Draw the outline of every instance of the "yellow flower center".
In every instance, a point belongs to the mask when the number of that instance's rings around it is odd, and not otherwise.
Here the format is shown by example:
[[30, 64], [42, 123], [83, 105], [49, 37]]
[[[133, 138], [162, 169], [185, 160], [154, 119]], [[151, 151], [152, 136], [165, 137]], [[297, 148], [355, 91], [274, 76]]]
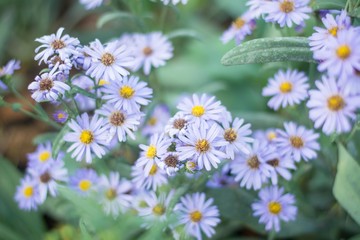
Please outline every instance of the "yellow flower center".
[[91, 188], [92, 184], [90, 180], [84, 179], [85, 180], [81, 180], [78, 185], [78, 186], [80, 189], [81, 190], [85, 192], [89, 190]]
[[120, 90], [119, 92], [121, 97], [126, 98], [124, 99], [128, 99], [130, 98], [134, 95], [135, 91], [133, 88], [127, 85], [124, 85]]
[[338, 27], [334, 27], [328, 30], [328, 31], [332, 36], [336, 37], [337, 35]]
[[225, 129], [224, 138], [225, 140], [231, 143], [235, 141], [237, 138], [237, 133], [231, 128], [226, 130]]
[[40, 153], [39, 156], [39, 160], [42, 162], [46, 162], [51, 157], [51, 153], [48, 151], [44, 151]]
[[336, 52], [338, 57], [344, 60], [345, 59], [346, 59], [350, 56], [351, 52], [351, 50], [349, 46], [347, 45], [342, 45], [339, 47], [338, 48]]
[[275, 139], [277, 137], [276, 132], [271, 131], [271, 133], [270, 131], [267, 135], [268, 140], [271, 141]]
[[247, 165], [252, 169], [258, 169], [260, 164], [260, 163], [258, 159], [257, 155], [255, 155], [253, 156], [248, 159], [247, 160]]
[[151, 55], [153, 52], [153, 50], [149, 47], [145, 47], [143, 50], [144, 55], [147, 56]]
[[268, 207], [269, 211], [273, 214], [279, 214], [281, 212], [282, 208], [281, 204], [277, 202], [273, 201], [271, 201], [268, 205]]
[[202, 214], [201, 212], [196, 210], [196, 211], [191, 212], [190, 214], [190, 218], [192, 222], [199, 222], [202, 218]]
[[112, 65], [115, 61], [115, 59], [113, 55], [109, 53], [104, 53], [101, 58], [101, 62], [106, 66], [108, 66]]
[[194, 115], [196, 117], [201, 117], [205, 112], [205, 108], [203, 106], [197, 105], [193, 107], [192, 110], [192, 115]]
[[344, 100], [341, 96], [337, 95], [333, 95], [335, 96], [332, 96], [327, 100], [328, 108], [333, 111], [338, 111], [344, 108], [345, 104]]
[[196, 150], [200, 152], [201, 153], [207, 152], [209, 150], [210, 146], [209, 142], [205, 139], [201, 139], [200, 141], [199, 139], [195, 145]]
[[60, 121], [61, 120], [65, 118], [65, 115], [62, 113], [58, 113], [57, 117]]
[[148, 120], [148, 124], [151, 126], [154, 126], [157, 122], [157, 118], [156, 117], [152, 117]]
[[245, 22], [241, 17], [239, 17], [233, 22], [233, 26], [238, 29], [240, 29], [244, 26]]
[[159, 204], [158, 204], [154, 206], [152, 210], [155, 215], [160, 216], [164, 214], [166, 209], [165, 208], [163, 205]]
[[193, 171], [196, 167], [196, 163], [191, 161], [187, 161], [186, 164], [186, 168], [191, 171]]
[[146, 157], [149, 158], [153, 159], [156, 155], [157, 154], [157, 150], [155, 146], [154, 145], [150, 145], [148, 148], [147, 152], [146, 153]]
[[141, 208], [145, 208], [148, 207], [148, 203], [147, 205], [146, 201], [142, 200], [140, 201], [138, 206]]
[[80, 141], [84, 144], [89, 144], [93, 142], [94, 138], [93, 133], [91, 131], [87, 130], [83, 130], [80, 135]]
[[304, 145], [304, 143], [301, 137], [297, 136], [292, 136], [290, 137], [290, 141], [291, 145], [295, 148], [299, 148], [298, 149], [303, 147]]
[[149, 172], [149, 175], [153, 176], [154, 175], [157, 173], [157, 168], [156, 164], [153, 164], [152, 167]]
[[34, 191], [32, 186], [28, 186], [24, 188], [23, 191], [23, 195], [27, 198], [31, 197], [32, 195], [33, 197]]
[[285, 13], [289, 13], [293, 11], [294, 9], [294, 3], [292, 1], [286, 0], [281, 3], [280, 4], [280, 10]]
[[281, 83], [279, 88], [282, 93], [288, 93], [292, 91], [292, 83], [288, 81], [283, 82]]
[[110, 83], [104, 79], [100, 79], [99, 83], [97, 84], [100, 86], [106, 85]]
[[108, 189], [105, 193], [106, 197], [108, 200], [112, 200], [116, 198], [117, 194], [116, 190], [112, 188]]

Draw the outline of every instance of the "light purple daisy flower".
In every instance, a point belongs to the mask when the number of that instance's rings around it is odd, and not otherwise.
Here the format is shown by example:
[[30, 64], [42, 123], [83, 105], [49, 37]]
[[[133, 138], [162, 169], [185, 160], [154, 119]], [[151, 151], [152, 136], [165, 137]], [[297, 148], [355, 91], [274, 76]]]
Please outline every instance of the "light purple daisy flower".
[[282, 155], [291, 154], [295, 161], [298, 162], [302, 159], [306, 161], [314, 159], [317, 157], [316, 151], [320, 149], [320, 146], [317, 140], [319, 138], [319, 134], [316, 133], [312, 130], [307, 129], [303, 126], [298, 126], [292, 122], [285, 122], [284, 125], [285, 131], [281, 130], [277, 130], [278, 136], [275, 140], [278, 152]]
[[98, 182], [99, 178], [96, 172], [92, 169], [79, 169], [71, 176], [70, 177], [69, 182], [69, 186], [83, 196], [88, 196], [92, 191], [93, 193], [96, 189], [96, 185]]
[[67, 182], [68, 178], [68, 171], [64, 166], [64, 162], [59, 158], [56, 160], [51, 159], [49, 165], [45, 168], [28, 168], [27, 171], [32, 177], [38, 181], [38, 185], [40, 197], [41, 202], [44, 202], [47, 196], [48, 191], [54, 198], [57, 194], [58, 182]]
[[310, 109], [309, 114], [310, 119], [314, 122], [314, 127], [319, 129], [322, 125], [322, 131], [329, 136], [332, 133], [341, 133], [350, 131], [351, 127], [351, 121], [355, 120], [356, 116], [356, 111], [360, 106], [360, 96], [356, 95], [350, 95], [349, 88], [346, 87], [342, 88], [338, 85], [333, 77], [329, 77], [323, 76], [322, 81], [319, 80], [315, 82], [318, 89], [309, 91], [310, 98], [306, 105]]
[[250, 128], [252, 126], [249, 124], [244, 124], [244, 119], [235, 118], [234, 121], [230, 120], [231, 121], [222, 121], [222, 126], [220, 134], [221, 138], [220, 142], [224, 146], [220, 149], [226, 153], [227, 157], [233, 160], [236, 153], [242, 152], [247, 155], [250, 151], [249, 143], [253, 142], [253, 138], [249, 136], [252, 132]]
[[260, 190], [259, 195], [260, 200], [253, 203], [252, 208], [254, 212], [253, 216], [260, 216], [259, 223], [264, 223], [267, 231], [275, 230], [276, 232], [280, 232], [280, 219], [286, 222], [295, 220], [297, 213], [297, 208], [295, 205], [295, 199], [293, 195], [288, 193], [284, 195], [284, 189], [277, 186], [271, 186]]
[[61, 59], [60, 56], [56, 55], [55, 55], [47, 62], [49, 69], [53, 69], [54, 68], [64, 75], [67, 76], [69, 75], [70, 71], [72, 68], [72, 63], [70, 59], [70, 58]]
[[161, 169], [165, 170], [168, 175], [171, 176], [178, 171], [182, 166], [181, 162], [180, 162], [178, 153], [176, 152], [167, 152], [160, 160], [157, 164]]
[[172, 44], [167, 37], [160, 32], [154, 32], [146, 34], [135, 34], [133, 37], [134, 45], [135, 47], [133, 53], [136, 59], [135, 69], [137, 70], [143, 67], [144, 74], [149, 75], [152, 67], [157, 68], [165, 65], [167, 60], [171, 59], [173, 56], [173, 48]]
[[25, 176], [21, 181], [20, 185], [17, 188], [15, 195], [15, 200], [18, 204], [20, 209], [26, 210], [28, 211], [32, 210], [36, 210], [38, 205], [42, 203], [40, 196], [40, 194], [37, 180], [32, 178], [29, 176]]
[[54, 68], [49, 72], [44, 73], [39, 76], [36, 76], [35, 81], [29, 84], [28, 89], [32, 91], [32, 95], [31, 96], [34, 100], [38, 102], [49, 101], [56, 101], [59, 97], [60, 95], [64, 95], [66, 91], [70, 91], [70, 86], [63, 82], [58, 80], [57, 79], [56, 77], [59, 72], [55, 72], [56, 68]]
[[[42, 170], [43, 169], [47, 169], [52, 163], [53, 158], [52, 155], [52, 146], [51, 142], [46, 142], [42, 144], [39, 144], [34, 152], [27, 154], [28, 162], [28, 167], [30, 168]], [[63, 153], [59, 153], [60, 155]]]
[[214, 228], [220, 223], [220, 217], [218, 209], [213, 203], [214, 202], [213, 198], [206, 199], [205, 193], [195, 193], [193, 194], [188, 194], [181, 198], [179, 203], [175, 206], [174, 211], [178, 213], [180, 218], [178, 223], [181, 225], [185, 225], [185, 230], [186, 234], [194, 237], [198, 240], [202, 240], [202, 232], [209, 238], [215, 234]]
[[77, 161], [81, 161], [84, 157], [87, 163], [92, 163], [92, 154], [95, 154], [99, 159], [106, 153], [104, 145], [108, 144], [107, 143], [108, 137], [107, 128], [104, 127], [104, 119], [95, 114], [90, 121], [89, 117], [87, 113], [83, 113], [82, 115], [77, 117], [76, 120], [72, 119], [68, 124], [72, 131], [67, 133], [64, 137], [64, 141], [72, 143], [66, 152], [72, 152], [71, 158], [76, 158]]
[[146, 221], [145, 226], [149, 228], [150, 227], [159, 222], [163, 222], [167, 220], [167, 215], [170, 213], [169, 206], [174, 194], [174, 191], [170, 191], [169, 193], [161, 192], [158, 197], [154, 191], [150, 191], [149, 194], [146, 194], [143, 199], [145, 204], [144, 203], [144, 207], [138, 209], [138, 215], [144, 217]]
[[285, 155], [280, 155], [277, 157], [271, 160], [267, 161], [267, 165], [268, 164], [272, 166], [274, 171], [272, 172], [271, 177], [272, 184], [277, 185], [278, 183], [278, 174], [286, 180], [290, 180], [292, 175], [290, 171], [291, 170], [295, 170], [296, 168], [294, 161], [290, 153], [289, 153]]
[[58, 110], [54, 112], [53, 115], [54, 120], [59, 123], [63, 123], [62, 124], [66, 122], [68, 118], [68, 113], [62, 110]]
[[340, 15], [337, 15], [335, 19], [334, 16], [330, 14], [326, 14], [326, 15], [322, 20], [323, 23], [325, 27], [326, 28], [314, 27], [314, 29], [316, 32], [312, 34], [309, 38], [309, 44], [311, 48], [312, 51], [317, 51], [327, 46], [329, 39], [333, 37], [337, 37], [337, 34], [345, 29], [348, 29], [351, 25], [351, 20], [349, 16], [348, 17], [346, 11], [342, 10]]
[[209, 127], [207, 121], [217, 121], [222, 118], [222, 116], [225, 110], [223, 106], [221, 106], [221, 102], [216, 100], [214, 96], [208, 97], [205, 93], [200, 96], [196, 94], [193, 94], [192, 98], [185, 98], [179, 103], [177, 107], [185, 116], [189, 116], [190, 123], [194, 123], [198, 127], [201, 125], [205, 127]]
[[263, 130], [259, 130], [255, 131], [253, 135], [256, 140], [261, 141], [266, 141], [267, 143], [267, 144], [275, 146], [275, 141], [274, 141], [277, 137], [276, 129], [272, 128], [268, 128], [270, 129]]
[[110, 83], [104, 86], [102, 90], [104, 94], [103, 99], [105, 100], [110, 104], [114, 104], [117, 109], [119, 107], [124, 109], [129, 112], [136, 112], [140, 111], [140, 107], [149, 103], [153, 92], [151, 88], [147, 87], [147, 83], [140, 81], [138, 77], [134, 76], [125, 77], [120, 81], [110, 81]]
[[329, 38], [325, 48], [314, 52], [314, 59], [321, 61], [317, 68], [320, 72], [327, 71], [329, 75], [333, 76], [337, 76], [341, 78], [345, 78], [352, 74], [353, 74], [354, 69], [360, 69], [360, 48], [357, 46], [360, 46], [360, 32], [353, 28], [349, 28], [337, 33], [337, 38], [333, 37]]
[[68, 35], [61, 36], [65, 28], [61, 27], [55, 34], [47, 35], [40, 38], [35, 39], [35, 41], [39, 42], [43, 45], [41, 45], [34, 50], [37, 54], [34, 58], [36, 61], [40, 59], [39, 63], [40, 65], [42, 61], [47, 62], [50, 57], [55, 54], [59, 55], [61, 59], [67, 58], [74, 54], [77, 54], [76, 47], [80, 44], [79, 40]]
[[139, 166], [136, 161], [134, 167], [133, 165], [131, 174], [132, 178], [132, 182], [138, 190], [139, 189], [144, 189], [156, 191], [159, 187], [168, 183], [167, 175], [165, 171], [158, 167], [159, 166], [155, 163], [152, 164], [150, 170], [145, 170], [144, 166]]
[[145, 174], [149, 174], [150, 171], [154, 164], [160, 160], [166, 153], [168, 148], [170, 147], [171, 143], [170, 139], [164, 136], [166, 135], [163, 134], [155, 134], [150, 137], [149, 145], [140, 144], [139, 146], [142, 150], [140, 157], [137, 161], [136, 165], [139, 166], [144, 166], [144, 170]]
[[226, 143], [220, 141], [218, 137], [220, 136], [220, 127], [215, 123], [207, 129], [201, 126], [199, 128], [194, 125], [189, 129], [188, 134], [184, 135], [179, 135], [179, 139], [184, 144], [176, 147], [176, 149], [179, 154], [179, 159], [183, 161], [192, 158], [197, 158], [197, 164], [201, 170], [204, 168], [209, 171], [213, 168], [211, 167], [217, 168], [222, 159], [226, 159], [227, 155], [222, 151], [219, 150], [219, 148], [225, 146]]
[[274, 0], [266, 4], [266, 12], [268, 15], [264, 18], [268, 22], [274, 22], [279, 23], [280, 27], [284, 27], [285, 25], [290, 28], [293, 24], [300, 25], [304, 20], [309, 19], [308, 13], [312, 13], [312, 9], [308, 6], [311, 0]]
[[177, 135], [185, 134], [187, 130], [189, 120], [189, 116], [187, 116], [183, 113], [182, 112], [178, 112], [171, 118], [170, 118], [165, 126], [165, 133], [172, 138], [179, 136]]
[[129, 50], [125, 45], [119, 46], [116, 41], [108, 43], [107, 45], [103, 45], [97, 38], [94, 44], [91, 44], [90, 47], [85, 46], [84, 49], [85, 53], [91, 56], [92, 60], [89, 68], [87, 69], [86, 74], [94, 78], [98, 81], [101, 79], [103, 79], [107, 81], [111, 80], [116, 81], [121, 81], [122, 77], [129, 75], [129, 71], [125, 68], [131, 68], [134, 64], [134, 58]]
[[262, 184], [270, 177], [273, 170], [273, 167], [266, 163], [268, 161], [273, 159], [277, 157], [277, 152], [276, 154], [275, 148], [271, 147], [264, 141], [260, 142], [256, 140], [253, 143], [252, 148], [249, 154], [245, 154], [241, 153], [236, 156], [233, 162], [230, 163], [231, 171], [232, 174], [235, 175], [235, 181], [240, 182], [240, 187], [246, 187], [246, 189], [252, 189], [257, 190], [261, 188]]
[[244, 40], [246, 36], [251, 34], [254, 27], [254, 23], [253, 16], [251, 11], [247, 11], [241, 16], [234, 20], [230, 26], [222, 35], [220, 39], [224, 44], [227, 43], [233, 39], [235, 39], [237, 45], [238, 45]]
[[287, 69], [286, 72], [280, 70], [275, 74], [274, 78], [270, 78], [267, 86], [263, 89], [262, 94], [264, 96], [272, 96], [268, 103], [269, 107], [277, 111], [280, 107], [292, 106], [299, 103], [308, 97], [307, 91], [309, 87], [308, 81], [308, 77], [303, 72], [299, 72], [296, 70]]
[[266, 5], [271, 1], [269, 0], [248, 0], [246, 3], [247, 6], [249, 6], [249, 11], [248, 11], [252, 16], [254, 18], [258, 18], [262, 15], [266, 13], [266, 9], [267, 9]]
[[101, 115], [107, 118], [107, 120], [104, 124], [104, 127], [108, 129], [110, 138], [107, 140], [111, 141], [114, 137], [120, 142], [125, 142], [128, 135], [133, 140], [136, 138], [134, 134], [140, 124], [140, 120], [143, 115], [142, 113], [136, 113], [130, 114], [126, 111], [120, 108], [116, 108], [113, 104], [105, 104], [98, 110], [96, 112]]
[[145, 136], [149, 136], [156, 133], [163, 133], [166, 124], [170, 118], [170, 111], [167, 105], [163, 104], [159, 104], [155, 106], [150, 115], [144, 125], [142, 129], [142, 134]]
[[7, 62], [5, 66], [1, 67], [0, 68], [0, 77], [7, 75], [13, 75], [14, 71], [20, 69], [20, 61], [13, 59], [8, 62]]
[[104, 211], [107, 215], [111, 215], [117, 217], [120, 212], [125, 212], [126, 209], [130, 207], [133, 198], [130, 194], [131, 190], [132, 190], [132, 186], [131, 182], [125, 179], [121, 179], [119, 173], [115, 172], [110, 172], [109, 177], [104, 175], [100, 176], [99, 181], [97, 186], [100, 198], [100, 203], [103, 207]]

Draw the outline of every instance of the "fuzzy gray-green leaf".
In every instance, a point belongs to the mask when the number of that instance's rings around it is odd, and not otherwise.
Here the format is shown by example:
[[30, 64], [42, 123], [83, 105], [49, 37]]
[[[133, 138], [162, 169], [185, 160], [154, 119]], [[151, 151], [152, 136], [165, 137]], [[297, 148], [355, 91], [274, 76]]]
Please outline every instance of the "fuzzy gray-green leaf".
[[277, 38], [265, 38], [252, 40], [244, 43], [234, 48], [225, 54], [221, 60], [221, 64], [229, 66], [230, 65], [235, 65], [257, 63], [280, 62], [290, 61], [309, 62], [315, 62], [312, 56], [313, 55], [309, 47], [307, 38], [301, 37], [279, 37]]

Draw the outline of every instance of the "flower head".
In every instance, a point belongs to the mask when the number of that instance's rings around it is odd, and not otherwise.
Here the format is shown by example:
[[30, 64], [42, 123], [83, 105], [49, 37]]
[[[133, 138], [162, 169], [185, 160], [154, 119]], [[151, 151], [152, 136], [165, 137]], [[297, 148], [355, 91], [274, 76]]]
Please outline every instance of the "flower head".
[[219, 163], [221, 159], [227, 158], [227, 155], [218, 148], [223, 147], [226, 143], [219, 141], [220, 128], [215, 122], [210, 128], [206, 129], [200, 125], [200, 129], [193, 124], [186, 135], [179, 135], [179, 138], [183, 145], [177, 146], [176, 149], [179, 154], [179, 160], [186, 160], [193, 157], [197, 160], [197, 164], [200, 169], [204, 168], [208, 171], [210, 171], [212, 167], [217, 168]]
[[53, 115], [54, 120], [59, 123], [65, 123], [67, 121], [68, 117], [68, 113], [62, 110], [58, 110], [54, 112]]
[[149, 136], [156, 133], [162, 133], [164, 132], [164, 128], [170, 117], [170, 111], [168, 106], [164, 104], [159, 104], [154, 107], [154, 108], [147, 119], [148, 120], [144, 122], [144, 125], [142, 129], [142, 134], [145, 136]]
[[253, 17], [251, 13], [251, 11], [247, 11], [241, 16], [234, 20], [227, 30], [223, 33], [221, 37], [221, 42], [226, 43], [233, 39], [235, 39], [237, 45], [238, 45], [244, 40], [246, 36], [251, 34], [254, 27], [254, 22]]
[[173, 54], [173, 47], [171, 43], [166, 36], [165, 36], [160, 32], [153, 32], [146, 34], [136, 34], [133, 36], [134, 44], [134, 54], [136, 59], [135, 70], [142, 68], [145, 74], [149, 75], [152, 67], [157, 68], [165, 65], [166, 61], [172, 58]]
[[175, 206], [175, 211], [179, 213], [180, 217], [179, 224], [184, 224], [186, 233], [191, 236], [195, 237], [196, 239], [201, 240], [202, 238], [202, 232], [209, 238], [216, 233], [215, 232], [214, 228], [220, 223], [219, 212], [217, 208], [213, 203], [213, 199], [211, 198], [206, 200], [206, 197], [204, 193], [195, 193], [193, 194], [188, 194], [180, 199], [180, 203]]
[[304, 20], [309, 19], [309, 14], [312, 10], [308, 5], [311, 0], [276, 0], [270, 1], [267, 5], [266, 13], [268, 14], [264, 19], [269, 22], [274, 22], [278, 23], [282, 27], [286, 26], [291, 28], [294, 23], [299, 26]]
[[350, 131], [351, 127], [351, 120], [354, 120], [356, 116], [355, 112], [360, 106], [360, 96], [356, 95], [350, 95], [348, 88], [342, 88], [338, 85], [333, 77], [329, 77], [323, 76], [322, 81], [319, 80], [315, 82], [318, 89], [309, 91], [310, 98], [306, 105], [310, 109], [309, 116], [314, 123], [315, 128], [320, 128], [322, 125], [322, 130], [325, 134], [329, 135], [334, 132], [341, 133]]
[[98, 81], [101, 79], [108, 80], [119, 81], [125, 76], [129, 75], [129, 71], [125, 68], [131, 68], [134, 64], [134, 59], [130, 51], [125, 45], [119, 46], [116, 41], [108, 43], [107, 45], [103, 45], [97, 38], [94, 43], [89, 46], [91, 47], [84, 47], [85, 53], [91, 56], [91, 63], [89, 68], [87, 69], [86, 74], [94, 78]]
[[38, 102], [47, 101], [55, 101], [60, 97], [58, 96], [63, 95], [66, 91], [70, 90], [70, 87], [65, 83], [56, 79], [56, 77], [59, 72], [53, 72], [57, 69], [53, 68], [50, 72], [47, 72], [40, 75], [35, 78], [35, 81], [29, 84], [28, 89], [32, 91], [32, 95], [31, 96], [34, 100]]
[[269, 107], [277, 110], [281, 107], [292, 106], [298, 104], [308, 96], [307, 91], [309, 84], [307, 83], [308, 79], [303, 72], [299, 72], [296, 70], [291, 70], [289, 69], [285, 72], [281, 70], [277, 72], [273, 78], [269, 79], [269, 83], [263, 90], [262, 94], [265, 96], [273, 96], [268, 103]]
[[140, 164], [135, 163], [135, 164], [132, 168], [131, 177], [132, 175], [132, 181], [136, 188], [139, 189], [144, 189], [156, 191], [159, 187], [163, 185], [168, 183], [167, 175], [165, 171], [158, 167], [159, 166], [155, 163], [152, 164], [150, 170], [145, 170], [147, 169], [143, 166], [138, 165]]
[[17, 203], [18, 201], [19, 207], [20, 209], [27, 210], [27, 211], [32, 210], [36, 210], [38, 205], [42, 203], [38, 186], [38, 182], [36, 180], [29, 176], [25, 176], [21, 181], [20, 185], [18, 186], [15, 195], [15, 199]]
[[85, 196], [89, 195], [92, 192], [96, 190], [96, 185], [98, 182], [98, 176], [96, 172], [92, 169], [79, 169], [71, 176], [70, 177], [69, 182], [69, 186], [73, 189], [75, 190], [82, 195]]
[[122, 108], [130, 113], [133, 112], [139, 112], [141, 106], [149, 104], [153, 92], [151, 88], [147, 87], [147, 82], [139, 81], [139, 77], [131, 76], [129, 77], [125, 77], [120, 81], [110, 81], [110, 83], [104, 86], [102, 90], [104, 94], [103, 99], [107, 101], [107, 103], [112, 104], [117, 108]]
[[42, 61], [47, 62], [49, 58], [55, 54], [59, 55], [62, 60], [69, 57], [72, 55], [77, 54], [76, 47], [80, 44], [79, 40], [68, 35], [61, 36], [64, 30], [61, 26], [55, 34], [47, 35], [40, 38], [34, 40], [42, 44], [34, 50], [37, 54], [34, 60], [40, 60], [39, 63], [40, 65]]
[[82, 115], [77, 117], [76, 120], [72, 119], [68, 124], [68, 125], [72, 131], [68, 133], [64, 136], [64, 141], [72, 143], [66, 152], [73, 152], [71, 157], [75, 157], [77, 161], [81, 161], [84, 157], [87, 163], [92, 163], [92, 152], [99, 158], [106, 154], [104, 147], [107, 143], [108, 137], [106, 130], [108, 129], [104, 127], [104, 119], [95, 114], [90, 121], [89, 117], [87, 113], [83, 113]]
[[270, 231], [273, 229], [278, 232], [280, 229], [280, 219], [286, 222], [295, 220], [297, 213], [297, 207], [293, 205], [295, 204], [295, 197], [291, 194], [284, 194], [284, 189], [277, 186], [272, 186], [260, 190], [259, 195], [260, 200], [253, 203], [252, 208], [254, 212], [253, 215], [260, 217], [259, 222], [266, 224], [266, 230]]
[[107, 215], [111, 215], [117, 217], [120, 212], [123, 212], [131, 205], [132, 197], [130, 193], [132, 189], [132, 185], [129, 181], [125, 179], [121, 179], [119, 173], [115, 172], [110, 172], [109, 177], [104, 175], [100, 176], [98, 185], [97, 186], [100, 198], [100, 202], [104, 210]]
[[162, 1], [164, 5], [168, 5], [170, 3], [174, 5], [177, 5], [178, 3], [187, 4], [188, 0], [160, 0]]
[[265, 162], [273, 159], [277, 157], [276, 150], [263, 141], [260, 142], [256, 140], [254, 142], [250, 153], [246, 154], [241, 153], [235, 157], [234, 161], [230, 163], [231, 172], [235, 177], [235, 181], [240, 182], [240, 186], [249, 189], [254, 188], [252, 189], [256, 190], [260, 189], [263, 183], [270, 177], [273, 170], [272, 166], [271, 166]]
[[285, 122], [284, 125], [285, 131], [281, 130], [277, 130], [278, 136], [275, 140], [277, 149], [281, 155], [291, 154], [295, 161], [299, 162], [302, 158], [306, 161], [316, 158], [317, 156], [316, 150], [320, 150], [320, 144], [316, 141], [320, 135], [311, 130], [307, 130], [304, 126], [298, 126], [292, 122]]

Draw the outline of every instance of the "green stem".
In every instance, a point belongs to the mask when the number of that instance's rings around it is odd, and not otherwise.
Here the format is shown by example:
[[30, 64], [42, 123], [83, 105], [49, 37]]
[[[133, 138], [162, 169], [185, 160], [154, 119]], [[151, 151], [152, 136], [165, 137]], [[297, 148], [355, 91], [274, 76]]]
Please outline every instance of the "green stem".
[[358, 130], [360, 129], [360, 120], [358, 120], [354, 125], [354, 126], [351, 131], [347, 139], [346, 138], [346, 143], [350, 141], [353, 137], [354, 135], [357, 131]]

